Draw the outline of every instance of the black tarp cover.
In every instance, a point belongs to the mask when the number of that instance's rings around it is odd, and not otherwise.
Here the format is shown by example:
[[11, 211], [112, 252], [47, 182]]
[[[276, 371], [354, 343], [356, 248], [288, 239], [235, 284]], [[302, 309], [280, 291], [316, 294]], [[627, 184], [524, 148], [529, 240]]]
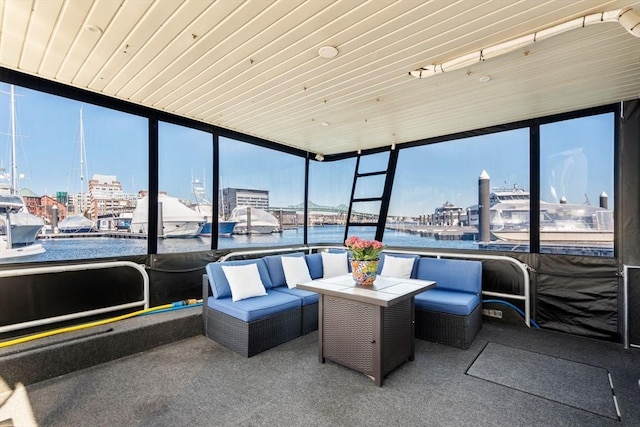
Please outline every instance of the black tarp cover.
[[618, 332], [618, 299], [617, 295], [619, 278], [616, 259], [610, 258], [601, 258], [577, 256], [539, 255], [535, 273], [536, 279], [536, 304], [537, 322], [542, 327], [574, 334], [616, 341]]

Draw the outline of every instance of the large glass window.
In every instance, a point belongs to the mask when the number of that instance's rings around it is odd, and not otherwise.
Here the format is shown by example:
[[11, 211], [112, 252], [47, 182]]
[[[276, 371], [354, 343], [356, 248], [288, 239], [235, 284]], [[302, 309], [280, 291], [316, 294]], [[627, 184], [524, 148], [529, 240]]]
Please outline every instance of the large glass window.
[[170, 253], [207, 250], [211, 248], [213, 208], [213, 151], [212, 134], [181, 126], [159, 122], [158, 176], [159, 187], [158, 204], [159, 219], [158, 230], [158, 253]]
[[[0, 201], [6, 206], [12, 202], [11, 196], [19, 196], [14, 202], [23, 205], [21, 211], [0, 217], [1, 241], [4, 249], [22, 248], [20, 257], [11, 258], [12, 251], [1, 251], [0, 263], [82, 259], [144, 254], [148, 251], [145, 239], [119, 239], [123, 233], [128, 233], [132, 215], [137, 203], [139, 190], [148, 187], [148, 119], [7, 84], [0, 84], [0, 114], [2, 150], [0, 154]], [[7, 233], [8, 222], [11, 232]]]
[[227, 238], [220, 237], [218, 247], [225, 248], [302, 244], [304, 235], [303, 230], [305, 159], [300, 157], [274, 150], [226, 138], [220, 138], [220, 161], [221, 215], [227, 221], [235, 222], [233, 233]]
[[[416, 247], [516, 250], [528, 250], [529, 174], [529, 128], [490, 134], [423, 146], [403, 149], [398, 154], [398, 161], [384, 237], [384, 241], [387, 245]], [[500, 239], [499, 233], [507, 230], [519, 230], [524, 238], [524, 243]], [[478, 205], [489, 206], [488, 223], [484, 220]], [[482, 194], [486, 201], [479, 200]]]
[[546, 253], [579, 254], [601, 256], [613, 256], [614, 232], [613, 228], [614, 142], [614, 113], [609, 113], [542, 125], [540, 129], [540, 186], [541, 190], [540, 211], [540, 252]]
[[343, 244], [345, 227], [352, 186], [355, 164], [355, 158], [329, 162], [310, 162], [309, 183], [308, 239], [309, 243], [328, 243]]

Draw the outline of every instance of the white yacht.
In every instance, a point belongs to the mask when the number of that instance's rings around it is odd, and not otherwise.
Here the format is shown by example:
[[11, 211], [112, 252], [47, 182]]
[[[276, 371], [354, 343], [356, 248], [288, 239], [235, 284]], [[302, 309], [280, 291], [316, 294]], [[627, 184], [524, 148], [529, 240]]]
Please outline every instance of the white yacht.
[[[159, 210], [162, 214], [160, 218], [162, 232], [158, 237], [171, 238], [192, 238], [198, 236], [206, 222], [205, 216], [189, 208], [180, 202], [178, 198], [173, 197], [163, 194], [158, 195]], [[134, 210], [129, 230], [133, 233], [148, 234], [148, 195], [139, 200], [135, 210]]]
[[233, 234], [271, 234], [280, 230], [280, 223], [276, 217], [262, 209], [246, 206], [238, 206], [232, 210], [230, 220], [238, 222], [237, 223], [234, 228]]

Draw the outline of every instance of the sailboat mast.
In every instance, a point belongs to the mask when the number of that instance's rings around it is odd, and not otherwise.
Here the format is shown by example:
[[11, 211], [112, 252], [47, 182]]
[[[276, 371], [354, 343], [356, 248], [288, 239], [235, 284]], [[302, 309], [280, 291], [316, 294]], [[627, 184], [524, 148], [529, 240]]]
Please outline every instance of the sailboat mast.
[[17, 194], [18, 190], [18, 175], [17, 171], [16, 148], [16, 130], [15, 107], [15, 96], [14, 85], [11, 85], [11, 134], [12, 138], [11, 145], [11, 171], [12, 183], [11, 194]]
[[80, 201], [79, 199], [80, 214], [84, 214], [84, 208], [83, 204], [84, 200], [84, 167], [85, 151], [84, 140], [83, 117], [83, 109], [81, 106], [80, 111]]

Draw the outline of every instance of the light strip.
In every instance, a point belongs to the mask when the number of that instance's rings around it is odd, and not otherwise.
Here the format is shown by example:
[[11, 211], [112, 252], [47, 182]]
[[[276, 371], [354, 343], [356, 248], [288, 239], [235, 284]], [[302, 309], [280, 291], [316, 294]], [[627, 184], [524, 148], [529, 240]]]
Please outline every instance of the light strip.
[[521, 37], [461, 56], [440, 64], [428, 65], [409, 72], [409, 75], [420, 79], [469, 66], [513, 51], [530, 45], [534, 43], [574, 29], [585, 27], [589, 25], [608, 22], [618, 22], [632, 35], [640, 38], [640, 15], [632, 8], [598, 13], [585, 16]]

